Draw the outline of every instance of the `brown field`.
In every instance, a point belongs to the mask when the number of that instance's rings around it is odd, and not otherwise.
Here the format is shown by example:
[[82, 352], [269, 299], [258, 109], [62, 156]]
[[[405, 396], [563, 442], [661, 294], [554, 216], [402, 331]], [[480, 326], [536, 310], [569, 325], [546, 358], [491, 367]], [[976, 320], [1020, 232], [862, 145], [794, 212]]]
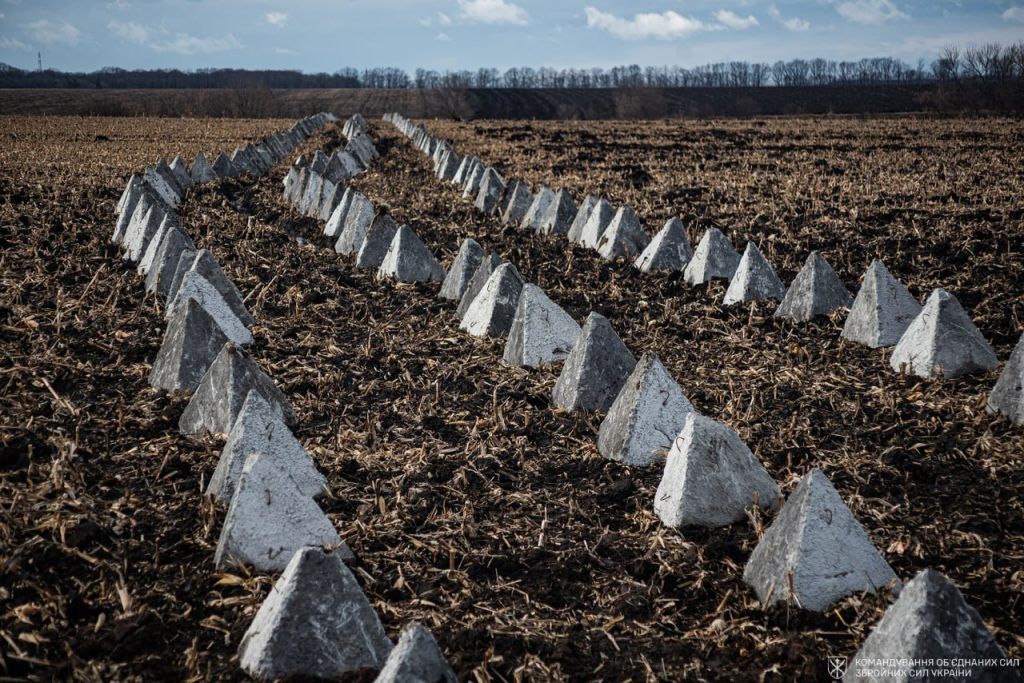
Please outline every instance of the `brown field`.
[[[256, 320], [254, 355], [291, 400], [299, 420], [296, 432], [332, 484], [323, 506], [358, 557], [356, 572], [391, 636], [414, 617], [430, 627], [461, 677], [470, 680], [826, 680], [825, 655], [852, 655], [886, 606], [887, 596], [852, 596], [821, 615], [781, 606], [764, 612], [740, 575], [767, 519], [681, 534], [661, 527], [651, 508], [661, 469], [634, 469], [601, 459], [595, 447], [600, 416], [554, 412], [548, 401], [558, 368], [528, 373], [499, 365], [502, 341], [467, 338], [433, 288], [382, 283], [325, 248], [319, 225], [288, 210], [280, 196], [282, 165], [268, 176], [205, 188], [188, 198], [181, 219], [198, 244], [210, 248], [242, 291]], [[131, 172], [163, 155], [211, 153], [291, 124], [284, 120], [0, 118], [0, 374], [0, 677], [52, 679], [237, 679], [237, 643], [275, 577], [212, 567], [222, 513], [200, 496], [222, 444], [180, 437], [175, 426], [186, 399], [151, 390], [145, 379], [165, 328], [161, 308], [109, 241], [118, 196]], [[888, 369], [887, 354], [839, 342], [842, 314], [801, 326], [774, 320], [770, 304], [721, 309], [722, 284], [692, 289], [677, 275], [647, 276], [556, 239], [535, 237], [484, 218], [430, 174], [429, 162], [389, 125], [375, 120], [371, 128], [384, 157], [352, 184], [417, 232], [446, 265], [467, 235], [500, 253], [580, 321], [591, 309], [606, 314], [633, 352], [655, 351], [699, 410], [734, 427], [788, 494], [811, 466], [823, 469], [901, 579], [933, 566], [954, 580], [1012, 656], [1024, 657], [1024, 429], [986, 415], [983, 406], [996, 372], [940, 382], [901, 377]], [[921, 299], [939, 285], [957, 295], [1004, 362], [1024, 327], [1024, 123], [1015, 120], [803, 119], [637, 123], [429, 122], [430, 128], [510, 175], [632, 204], [652, 234], [671, 215], [681, 215], [694, 243], [708, 226], [719, 226], [738, 247], [753, 238], [788, 284], [812, 248], [822, 250], [851, 289], [876, 256]], [[343, 138], [331, 126], [308, 146], [334, 148]]]

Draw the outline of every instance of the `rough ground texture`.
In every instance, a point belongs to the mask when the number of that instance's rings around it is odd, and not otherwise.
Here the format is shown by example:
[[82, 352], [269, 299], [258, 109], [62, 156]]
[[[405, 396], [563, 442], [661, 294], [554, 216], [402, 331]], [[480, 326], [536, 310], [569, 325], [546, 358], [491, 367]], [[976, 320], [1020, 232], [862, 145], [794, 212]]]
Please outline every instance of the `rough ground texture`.
[[[552, 412], [548, 399], [559, 366], [526, 374], [498, 363], [505, 340], [469, 338], [433, 287], [379, 282], [318, 242], [322, 226], [289, 211], [280, 198], [283, 165], [260, 182], [232, 181], [189, 197], [181, 219], [200, 247], [209, 247], [244, 294], [256, 321], [252, 354], [287, 395], [298, 417], [296, 432], [330, 482], [323, 506], [357, 556], [355, 572], [392, 638], [413, 618], [428, 626], [461, 677], [484, 680], [605, 679], [805, 680], [826, 677], [826, 654], [854, 654], [885, 606], [882, 597], [850, 597], [820, 616], [778, 606], [764, 613], [740, 576], [767, 518], [683, 534], [661, 527], [651, 507], [661, 471], [630, 469], [599, 457], [595, 442], [601, 415]], [[132, 269], [108, 245], [116, 201], [131, 172], [161, 156], [214, 154], [292, 122], [3, 118], [0, 151], [0, 417], [0, 644], [6, 676], [52, 678], [237, 679], [237, 646], [274, 577], [212, 568], [222, 516], [200, 496], [220, 451], [219, 442], [181, 438], [175, 425], [185, 403], [148, 388], [146, 378], [166, 325]], [[720, 307], [724, 284], [687, 288], [678, 274], [657, 277], [603, 262], [596, 253], [477, 218], [468, 204], [429, 176], [429, 161], [383, 123], [370, 121], [383, 156], [355, 185], [412, 227], [447, 266], [465, 235], [500, 253], [581, 322], [592, 307], [605, 315], [634, 352], [655, 351], [700, 412], [733, 426], [788, 494], [809, 467], [820, 466], [902, 579], [934, 566], [955, 581], [1011, 656], [1024, 656], [1024, 502], [1024, 430], [983, 412], [995, 372], [935, 383], [890, 372], [886, 353], [840, 342], [841, 316], [798, 325], [771, 319], [772, 305]], [[636, 208], [649, 234], [679, 212], [694, 242], [708, 225], [720, 225], [737, 245], [754, 238], [787, 283], [813, 248], [823, 250], [850, 288], [876, 255], [919, 297], [940, 285], [955, 293], [1005, 362], [1024, 321], [1021, 180], [1024, 176], [1024, 124], [1005, 121], [779, 119], [766, 121], [637, 124], [431, 123], [465, 154], [479, 153], [506, 175], [602, 194]], [[330, 130], [313, 143], [332, 149], [342, 141]]]

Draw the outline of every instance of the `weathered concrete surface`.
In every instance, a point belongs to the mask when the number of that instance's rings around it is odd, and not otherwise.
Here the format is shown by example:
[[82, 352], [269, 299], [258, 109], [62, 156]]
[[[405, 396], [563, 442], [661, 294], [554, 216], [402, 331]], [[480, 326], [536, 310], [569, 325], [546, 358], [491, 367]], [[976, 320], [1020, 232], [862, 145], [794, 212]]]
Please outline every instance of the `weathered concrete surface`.
[[600, 240], [615, 215], [615, 211], [610, 203], [603, 199], [599, 199], [592, 209], [580, 234], [579, 244], [584, 247], [597, 249]]
[[580, 243], [584, 228], [592, 212], [598, 201], [598, 199], [592, 195], [587, 195], [579, 207], [567, 233], [568, 240], [573, 243]]
[[740, 262], [723, 298], [723, 304], [727, 306], [737, 303], [766, 299], [781, 300], [785, 295], [786, 289], [774, 270], [753, 242], [748, 242]]
[[122, 195], [118, 207], [118, 216], [113, 234], [110, 241], [115, 244], [123, 244], [128, 227], [132, 220], [138, 204], [147, 190], [145, 186], [137, 175], [133, 175]]
[[227, 154], [223, 152], [221, 152], [216, 159], [213, 165], [213, 169], [219, 178], [232, 178], [239, 175], [239, 171], [235, 168]]
[[166, 319], [170, 320], [187, 301], [194, 300], [211, 316], [230, 341], [241, 346], [251, 344], [253, 340], [251, 333], [212, 284], [196, 271], [190, 269], [185, 275], [173, 299], [166, 308]]
[[385, 213], [376, 216], [367, 231], [362, 244], [358, 252], [355, 264], [357, 268], [377, 270], [381, 266], [399, 227], [390, 215]]
[[774, 315], [778, 318], [784, 318], [799, 322], [806, 322], [819, 315], [826, 315], [839, 308], [848, 307], [852, 304], [853, 298], [828, 262], [815, 250], [810, 255], [792, 283]]
[[504, 261], [494, 253], [486, 253], [465, 290], [456, 311], [456, 315], [461, 319], [466, 313], [473, 301], [482, 289], [491, 275]]
[[179, 261], [184, 253], [190, 252], [193, 261], [197, 250], [192, 240], [182, 229], [168, 229], [160, 242], [145, 280], [145, 292], [150, 293], [156, 293], [164, 297], [168, 295]]
[[534, 196], [525, 183], [518, 181], [512, 181], [516, 184], [508, 189], [506, 193], [506, 200], [500, 214], [501, 221], [505, 224], [517, 226], [521, 224], [534, 201]]
[[966, 374], [996, 369], [998, 362], [993, 350], [956, 299], [944, 290], [940, 288], [933, 291], [920, 313], [911, 323], [890, 356], [890, 367], [897, 372], [905, 371], [921, 377], [932, 378], [941, 375], [946, 378], [953, 378]]
[[1024, 424], [1024, 335], [1022, 335], [1012, 353], [1008, 362], [996, 383], [987, 401], [987, 410], [990, 414], [1001, 413], [1018, 425]]
[[189, 173], [188, 168], [183, 159], [179, 156], [177, 156], [170, 165], [170, 169], [174, 174], [180, 186], [185, 189], [190, 188], [193, 183]]
[[218, 176], [202, 152], [198, 152], [190, 169], [190, 176], [194, 183], [206, 183], [218, 180]]
[[317, 548], [305, 548], [296, 552], [260, 608], [242, 639], [239, 651], [240, 666], [245, 673], [259, 681], [310, 679], [340, 679], [347, 675], [380, 669], [393, 648], [377, 616], [354, 576], [337, 553], [327, 553]]
[[693, 257], [693, 252], [682, 223], [678, 218], [672, 218], [667, 221], [663, 227], [637, 258], [633, 265], [642, 272], [665, 271], [682, 271]]
[[137, 264], [136, 269], [138, 274], [145, 276], [148, 272], [155, 259], [159, 246], [168, 230], [173, 229], [180, 229], [180, 223], [176, 215], [166, 212], [157, 230], [146, 242], [142, 254]]
[[731, 279], [735, 273], [741, 258], [727, 238], [716, 228], [710, 228], [704, 234], [695, 250], [692, 258], [684, 269], [684, 278], [687, 283], [694, 286], [706, 283], [714, 279]]
[[607, 319], [593, 311], [587, 318], [576, 343], [567, 358], [553, 390], [552, 401], [555, 406], [568, 411], [579, 409], [590, 411], [606, 410], [611, 406], [636, 364], [635, 358], [616, 333]]
[[373, 220], [375, 213], [375, 209], [371, 201], [359, 192], [353, 194], [352, 199], [345, 218], [344, 226], [335, 245], [335, 252], [347, 256], [357, 253]]
[[331, 238], [337, 239], [340, 235], [343, 229], [356, 192], [349, 187], [345, 187], [343, 196], [327, 221], [324, 228], [324, 235]]
[[922, 308], [904, 286], [890, 274], [882, 261], [875, 259], [869, 266], [860, 289], [853, 303], [841, 336], [846, 339], [874, 348], [890, 347], [896, 344]]
[[544, 291], [535, 285], [527, 283], [523, 287], [503, 355], [503, 361], [513, 366], [535, 368], [561, 360], [568, 356], [581, 332], [580, 325], [565, 311], [548, 297]]
[[317, 216], [320, 220], [325, 222], [329, 220], [335, 209], [342, 199], [346, 190], [345, 186], [326, 180], [321, 192], [321, 199], [319, 212]]
[[117, 203], [115, 211], [118, 215], [125, 211], [125, 208], [133, 191], [142, 189], [143, 185], [141, 178], [138, 174], [133, 173], [125, 187]]
[[[157, 231], [166, 214], [164, 210], [156, 203], [149, 203], [144, 199], [136, 206], [136, 211], [127, 229], [124, 240], [125, 252], [123, 258], [136, 263], [141, 257], [145, 246]], [[145, 210], [141, 217], [137, 219], [140, 210]]]
[[243, 297], [233, 282], [229, 279], [211, 253], [205, 249], [201, 249], [197, 254], [190, 269], [201, 275], [214, 286], [230, 307], [233, 313], [247, 326], [254, 324], [255, 320], [245, 306]]
[[483, 259], [484, 251], [480, 244], [470, 238], [464, 239], [456, 256], [451, 265], [443, 282], [438, 296], [443, 299], [459, 301], [467, 289], [474, 274], [479, 267]]
[[545, 235], [567, 235], [577, 212], [577, 208], [569, 191], [564, 188], [559, 188], [553, 200], [541, 218], [539, 232]]
[[480, 188], [487, 167], [481, 163], [477, 163], [472, 168], [463, 187], [462, 197], [465, 199], [471, 199], [475, 198]]
[[694, 412], [687, 415], [682, 430], [673, 441], [655, 497], [654, 511], [665, 525], [674, 528], [693, 526], [716, 528], [739, 522], [746, 518], [747, 509], [755, 505], [765, 510], [778, 510], [780, 493], [776, 482], [733, 430], [726, 425]]
[[606, 458], [634, 466], [647, 466], [662, 461], [685, 422], [687, 415], [695, 410], [678, 385], [654, 353], [644, 353], [623, 386], [599, 428], [598, 451]]
[[149, 375], [149, 385], [171, 391], [190, 391], [196, 388], [224, 345], [230, 340], [214, 319], [197, 301], [190, 299], [176, 310], [167, 327], [161, 347], [154, 360]]
[[488, 216], [493, 215], [505, 190], [505, 184], [503, 179], [493, 167], [488, 167], [485, 171], [481, 180], [474, 204], [476, 210]]
[[422, 282], [442, 282], [445, 276], [444, 269], [416, 234], [408, 226], [402, 225], [396, 233], [377, 273], [378, 278], [393, 278], [403, 283]]
[[483, 288], [471, 303], [460, 323], [460, 328], [473, 336], [479, 337], [490, 336], [506, 336], [511, 328], [522, 289], [524, 283], [515, 266], [509, 263], [504, 263], [497, 268], [488, 279]]
[[649, 243], [650, 239], [642, 227], [634, 210], [628, 206], [624, 206], [619, 209], [598, 241], [597, 251], [605, 260], [613, 260], [619, 258], [634, 259]]
[[534, 195], [533, 201], [519, 225], [521, 229], [535, 232], [539, 232], [546, 212], [555, 200], [555, 193], [549, 188], [542, 185]]
[[864, 530], [838, 495], [828, 478], [817, 469], [812, 469], [801, 481], [755, 548], [744, 570], [744, 581], [753, 588], [765, 606], [791, 600], [801, 608], [820, 612], [839, 599], [863, 591], [873, 593], [896, 579], [896, 575], [879, 553]]
[[417, 622], [413, 622], [403, 627], [396, 645], [374, 683], [457, 683], [458, 679], [436, 642], [431, 632]]

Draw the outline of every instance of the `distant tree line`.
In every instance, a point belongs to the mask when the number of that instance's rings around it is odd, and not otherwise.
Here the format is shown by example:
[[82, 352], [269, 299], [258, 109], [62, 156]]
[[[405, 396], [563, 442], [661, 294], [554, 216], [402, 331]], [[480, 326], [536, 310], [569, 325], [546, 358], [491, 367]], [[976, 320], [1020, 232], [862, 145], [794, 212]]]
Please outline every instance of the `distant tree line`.
[[778, 61], [772, 64], [741, 61], [722, 62], [690, 68], [676, 66], [648, 67], [633, 65], [602, 69], [566, 69], [518, 67], [502, 71], [492, 68], [452, 71], [417, 70], [411, 75], [395, 67], [364, 69], [344, 68], [329, 74], [281, 70], [203, 69], [188, 72], [174, 69], [130, 70], [110, 67], [91, 73], [76, 73], [53, 70], [27, 71], [0, 63], [0, 88], [72, 88], [147, 89], [229, 88], [312, 89], [324, 88], [431, 89], [503, 88], [548, 89], [822, 86], [942, 83], [1002, 83], [1024, 80], [1024, 42], [1005, 46], [994, 43], [962, 49], [948, 46], [929, 65], [922, 60], [913, 65], [892, 57], [865, 58], [854, 62], [821, 59]]

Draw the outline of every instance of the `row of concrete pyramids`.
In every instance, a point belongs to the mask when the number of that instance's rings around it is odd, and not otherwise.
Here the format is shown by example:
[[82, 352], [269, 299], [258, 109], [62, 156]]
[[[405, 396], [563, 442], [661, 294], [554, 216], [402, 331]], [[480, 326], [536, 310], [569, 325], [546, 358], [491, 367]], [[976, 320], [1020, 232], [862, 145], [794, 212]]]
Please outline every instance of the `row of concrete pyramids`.
[[[429, 631], [415, 623], [407, 625], [395, 647], [386, 636], [378, 618], [344, 560], [354, 557], [314, 499], [328, 488], [324, 478], [288, 426], [295, 418], [286, 397], [240, 346], [253, 340], [247, 328], [253, 321], [239, 292], [207, 250], [197, 250], [171, 208], [148, 196], [148, 186], [135, 177], [117, 207], [120, 214], [133, 214], [115, 240], [125, 246], [127, 259], [139, 262], [139, 271], [147, 275], [147, 289], [167, 298], [168, 327], [149, 376], [154, 387], [193, 392], [178, 425], [183, 434], [227, 433], [227, 440], [206, 493], [228, 508], [215, 555], [217, 568], [232, 563], [248, 564], [258, 571], [285, 571], [245, 635], [239, 654], [243, 670], [259, 680], [302, 677], [334, 678], [380, 668], [379, 680], [456, 680], [451, 669]], [[307, 129], [312, 132], [333, 118], [324, 117]], [[178, 205], [185, 197], [173, 184]]]

